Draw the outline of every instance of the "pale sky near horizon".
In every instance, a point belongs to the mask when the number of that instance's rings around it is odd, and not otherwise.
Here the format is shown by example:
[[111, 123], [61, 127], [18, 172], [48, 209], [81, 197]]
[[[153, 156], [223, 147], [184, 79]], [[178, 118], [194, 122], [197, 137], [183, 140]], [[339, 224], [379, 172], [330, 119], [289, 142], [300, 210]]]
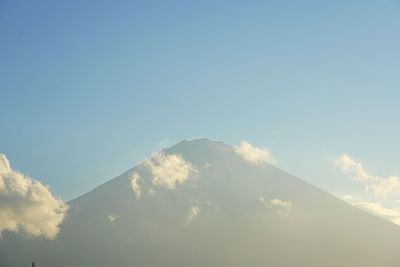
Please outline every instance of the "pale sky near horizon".
[[246, 140], [257, 146], [269, 148], [278, 161], [276, 166], [338, 195], [364, 190], [333, 164], [344, 152], [359, 160], [369, 172], [381, 176], [400, 175], [399, 155], [400, 147], [400, 87], [400, 1], [245, 1], [202, 1], [198, 3], [183, 1], [103, 1], [65, 1], [4, 1], [0, 3], [0, 153], [6, 154], [14, 168], [49, 185], [56, 195], [69, 200], [122, 173], [159, 148], [171, 145], [185, 138], [205, 137], [235, 145]]

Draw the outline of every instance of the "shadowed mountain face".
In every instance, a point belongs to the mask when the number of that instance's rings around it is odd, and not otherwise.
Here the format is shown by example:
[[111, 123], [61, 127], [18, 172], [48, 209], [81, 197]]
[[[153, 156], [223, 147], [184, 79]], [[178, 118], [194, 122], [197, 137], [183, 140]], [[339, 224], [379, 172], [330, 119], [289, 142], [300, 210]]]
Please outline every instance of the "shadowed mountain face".
[[[37, 261], [37, 266], [90, 267], [99, 266], [178, 267], [272, 266], [339, 267], [391, 267], [400, 266], [400, 227], [368, 214], [297, 178], [266, 163], [253, 164], [240, 157], [231, 146], [221, 143], [201, 139], [192, 141], [184, 141], [164, 151], [164, 157], [178, 155], [162, 168], [155, 162], [147, 161], [69, 203], [70, 211], [56, 240], [31, 239], [5, 232], [0, 240], [0, 266], [18, 267], [29, 266], [30, 261]], [[174, 177], [176, 183], [162, 183], [155, 178]], [[190, 167], [185, 169], [179, 158]]]

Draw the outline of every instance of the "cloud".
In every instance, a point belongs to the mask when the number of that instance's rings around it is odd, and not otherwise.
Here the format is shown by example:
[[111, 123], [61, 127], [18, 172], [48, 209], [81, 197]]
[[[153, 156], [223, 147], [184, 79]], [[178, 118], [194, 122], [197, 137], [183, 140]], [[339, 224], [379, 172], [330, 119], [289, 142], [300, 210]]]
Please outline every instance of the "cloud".
[[362, 183], [365, 189], [366, 196], [362, 197], [354, 197], [351, 195], [347, 195], [343, 197], [345, 201], [352, 205], [360, 208], [372, 214], [385, 219], [394, 223], [400, 225], [400, 208], [396, 207], [387, 207], [390, 206], [394, 206], [389, 204], [391, 202], [397, 205], [396, 200], [392, 200], [392, 196], [397, 196], [400, 192], [400, 177], [392, 176], [385, 178], [371, 174], [365, 170], [362, 163], [354, 159], [350, 155], [343, 154], [335, 163], [340, 169], [346, 173], [351, 175], [355, 181]]
[[113, 222], [118, 219], [119, 219], [119, 216], [114, 214], [109, 214], [107, 217], [110, 223], [111, 222], [112, 223]]
[[144, 164], [150, 171], [153, 177], [152, 181], [153, 185], [163, 186], [164, 187], [171, 190], [175, 188], [179, 184], [181, 184], [188, 180], [191, 174], [197, 172], [197, 170], [191, 163], [186, 161], [180, 156], [175, 154], [167, 155], [161, 152], [156, 155], [150, 160], [145, 160]]
[[196, 218], [198, 217], [200, 213], [200, 209], [197, 205], [193, 205], [189, 210], [187, 216], [186, 222], [189, 224]]
[[351, 175], [353, 179], [363, 184], [367, 193], [371, 192], [377, 198], [386, 198], [394, 193], [399, 192], [400, 188], [400, 177], [395, 176], [391, 176], [387, 178], [384, 178], [377, 176], [369, 174], [364, 168], [362, 163], [355, 160], [348, 155], [344, 154], [338, 159], [335, 163], [341, 170]]
[[242, 141], [239, 146], [235, 147], [234, 150], [237, 154], [241, 156], [244, 160], [252, 164], [257, 165], [267, 162], [267, 163], [274, 164], [276, 163], [276, 160], [272, 155], [268, 149], [263, 149], [255, 147], [254, 147], [249, 143], [245, 141]]
[[376, 177], [374, 181], [369, 185], [369, 187], [376, 197], [380, 197], [385, 198], [395, 193], [399, 193], [400, 187], [400, 177], [395, 176], [391, 176], [387, 178], [384, 178]]
[[5, 155], [0, 154], [0, 234], [4, 231], [9, 231], [18, 233], [21, 232], [26, 234], [31, 237], [36, 237], [41, 236], [50, 239], [54, 239], [59, 231], [59, 227], [66, 215], [68, 207], [62, 200], [55, 197], [50, 191], [48, 187], [39, 182], [12, 169]]
[[352, 205], [360, 208], [368, 212], [377, 216], [385, 219], [394, 223], [398, 225], [400, 225], [400, 208], [392, 208], [384, 207], [381, 203], [373, 202], [354, 202], [353, 203], [352, 198], [349, 198], [345, 199], [348, 203]]
[[139, 185], [139, 181], [141, 178], [137, 172], [133, 172], [130, 178], [130, 184], [131, 188], [135, 195], [137, 199], [140, 199], [141, 195], [141, 186]]
[[[270, 201], [271, 205], [279, 209], [288, 211], [292, 209], [293, 205], [291, 201], [284, 201], [277, 198], [275, 199], [271, 199]], [[261, 202], [261, 199], [260, 200]]]
[[0, 171], [11, 171], [11, 167], [9, 162], [5, 155], [4, 154], [0, 154]]
[[354, 198], [350, 195], [345, 195], [344, 197], [343, 195], [343, 200], [345, 200], [347, 202], [351, 202], [353, 199]]
[[341, 170], [353, 176], [354, 180], [362, 182], [368, 182], [370, 179], [370, 175], [368, 175], [365, 171], [361, 162], [358, 162], [349, 156], [345, 154], [343, 154], [335, 163]]
[[259, 200], [259, 203], [268, 208], [270, 208], [272, 207], [279, 210], [280, 211], [290, 211], [293, 207], [293, 203], [290, 201], [285, 201], [277, 198], [273, 199], [271, 199], [268, 203], [265, 198], [261, 195], [258, 200]]

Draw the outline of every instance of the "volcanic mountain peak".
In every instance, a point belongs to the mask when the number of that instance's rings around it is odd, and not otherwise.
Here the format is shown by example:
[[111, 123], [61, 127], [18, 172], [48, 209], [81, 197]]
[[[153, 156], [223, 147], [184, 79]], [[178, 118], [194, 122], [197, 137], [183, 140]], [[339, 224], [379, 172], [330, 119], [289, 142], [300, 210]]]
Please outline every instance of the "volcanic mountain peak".
[[[56, 240], [35, 240], [9, 235], [0, 240], [0, 265], [15, 267], [35, 259], [43, 266], [123, 266], [186, 266], [190, 267], [207, 266], [215, 267], [264, 266], [307, 266], [350, 267], [354, 266], [375, 267], [394, 267], [399, 265], [400, 228], [392, 224], [349, 205], [326, 192], [269, 164], [267, 153], [244, 142], [237, 147], [206, 139], [197, 139], [190, 141], [185, 140], [152, 156], [126, 172], [69, 203], [70, 209]], [[18, 257], [10, 250], [21, 249]]]

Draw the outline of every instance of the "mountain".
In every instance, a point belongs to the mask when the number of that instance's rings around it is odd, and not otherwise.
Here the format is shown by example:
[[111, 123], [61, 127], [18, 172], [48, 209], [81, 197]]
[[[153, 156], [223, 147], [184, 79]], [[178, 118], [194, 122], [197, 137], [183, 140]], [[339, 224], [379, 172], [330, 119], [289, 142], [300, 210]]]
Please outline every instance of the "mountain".
[[31, 261], [36, 261], [38, 267], [62, 266], [67, 267], [92, 267], [96, 266], [181, 267], [289, 266], [320, 267], [391, 267], [400, 266], [400, 227], [355, 208], [326, 192], [267, 163], [245, 160], [233, 147], [226, 144], [205, 139], [183, 141], [129, 170], [121, 175], [68, 203], [70, 207], [69, 212], [56, 239], [52, 240], [27, 238], [23, 236], [5, 232], [0, 240], [0, 266], [15, 267], [29, 266]]

